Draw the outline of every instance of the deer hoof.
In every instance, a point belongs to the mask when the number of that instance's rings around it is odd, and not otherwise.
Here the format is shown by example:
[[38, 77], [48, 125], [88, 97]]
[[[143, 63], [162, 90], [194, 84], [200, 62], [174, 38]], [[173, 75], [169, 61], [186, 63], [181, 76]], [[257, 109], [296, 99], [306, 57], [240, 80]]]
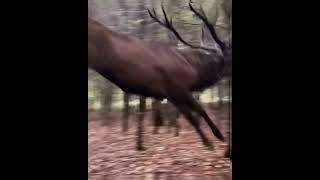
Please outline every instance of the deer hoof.
[[138, 146], [136, 149], [139, 151], [145, 151], [146, 149], [146, 148], [142, 146]]
[[215, 149], [214, 148], [212, 144], [212, 143], [209, 142], [209, 141], [205, 141], [207, 142], [204, 142], [204, 144], [208, 149], [209, 150], [211, 151]]

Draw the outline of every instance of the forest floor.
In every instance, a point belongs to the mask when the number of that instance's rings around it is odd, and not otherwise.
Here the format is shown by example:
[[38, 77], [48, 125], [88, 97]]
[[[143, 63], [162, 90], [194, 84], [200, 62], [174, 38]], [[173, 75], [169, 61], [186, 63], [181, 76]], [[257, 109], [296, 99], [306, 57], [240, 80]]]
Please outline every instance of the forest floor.
[[[111, 123], [106, 123], [96, 114], [90, 112], [88, 126], [88, 179], [91, 180], [172, 180], [232, 180], [231, 163], [229, 159], [223, 157], [224, 153], [228, 147], [226, 143], [219, 142], [212, 134], [202, 121], [202, 126], [207, 136], [213, 143], [214, 147], [213, 151], [208, 150], [201, 142], [199, 137], [194, 130], [181, 115], [179, 119], [179, 123], [181, 127], [179, 136], [174, 137], [174, 128], [169, 134], [167, 126], [160, 127], [159, 134], [153, 134], [153, 128], [149, 117], [145, 117], [144, 135], [143, 140], [146, 151], [136, 151], [136, 123], [133, 117], [129, 120], [131, 124], [128, 132], [123, 133], [121, 127], [121, 118], [108, 119]], [[217, 117], [216, 121], [226, 137], [228, 131], [227, 120], [227, 113], [218, 111], [207, 111], [212, 118]]]

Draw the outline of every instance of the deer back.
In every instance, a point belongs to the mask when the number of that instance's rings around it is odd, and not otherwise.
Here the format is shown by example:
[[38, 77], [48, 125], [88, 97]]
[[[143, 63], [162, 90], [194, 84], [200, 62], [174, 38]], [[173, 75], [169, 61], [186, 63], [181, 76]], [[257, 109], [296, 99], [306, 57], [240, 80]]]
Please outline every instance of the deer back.
[[124, 90], [128, 91], [132, 91], [133, 86], [139, 86], [146, 91], [164, 91], [168, 78], [172, 81], [179, 83], [187, 89], [196, 80], [197, 72], [193, 65], [188, 62], [183, 55], [174, 48], [167, 45], [147, 43], [132, 36], [115, 32], [93, 20], [89, 19], [88, 22], [88, 65], [92, 68]]

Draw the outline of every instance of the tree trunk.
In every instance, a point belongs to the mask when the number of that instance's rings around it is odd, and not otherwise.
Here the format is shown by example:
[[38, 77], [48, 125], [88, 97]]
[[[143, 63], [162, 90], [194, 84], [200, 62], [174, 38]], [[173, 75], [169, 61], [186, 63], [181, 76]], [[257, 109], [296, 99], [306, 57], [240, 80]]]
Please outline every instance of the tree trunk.
[[137, 147], [136, 147], [138, 151], [142, 151], [146, 149], [144, 147], [143, 144], [143, 130], [144, 132], [143, 125], [144, 115], [146, 108], [146, 99], [144, 97], [140, 96], [139, 101], [140, 101], [139, 104], [138, 122], [137, 135]]
[[111, 84], [111, 83], [108, 82], [107, 85], [105, 97], [104, 101], [105, 111], [106, 113], [110, 113], [111, 111], [112, 102], [113, 88]]
[[[198, 119], [199, 125], [200, 126], [201, 126], [201, 122], [200, 118], [201, 120], [201, 115], [197, 113], [193, 113], [194, 116]], [[201, 103], [200, 100], [200, 93], [195, 93], [194, 96], [196, 100], [200, 103]]]
[[129, 94], [125, 93], [123, 95], [124, 106], [123, 111], [123, 119], [122, 117], [123, 121], [122, 128], [123, 132], [129, 131], [128, 130], [129, 124], [128, 126], [129, 120], [130, 109], [129, 102], [130, 98]]
[[154, 125], [154, 129], [153, 134], [158, 134], [159, 127], [163, 125], [163, 118], [161, 112], [161, 102], [159, 100], [155, 100], [155, 98], [152, 103], [153, 115]]
[[173, 115], [173, 119], [171, 119], [171, 128], [174, 128], [175, 130], [175, 136], [179, 136], [180, 127], [179, 124], [178, 119], [180, 115], [179, 111], [177, 110], [176, 110]]
[[211, 88], [210, 89], [210, 98], [211, 100], [210, 105], [210, 109], [214, 109], [215, 108], [214, 101], [214, 96], [215, 98], [214, 93], [215, 88], [213, 87]]
[[169, 102], [166, 105], [166, 116], [169, 122], [168, 125], [168, 133], [171, 133], [171, 128], [174, 128], [175, 130], [175, 136], [179, 136], [179, 132], [180, 128], [179, 124], [178, 119], [180, 115], [180, 113], [176, 108], [174, 105]]
[[218, 105], [219, 110], [222, 106], [222, 97], [223, 99], [222, 95], [223, 97], [222, 92], [222, 83], [218, 83], [217, 87], [218, 93], [218, 99], [219, 97], [218, 104]]
[[232, 84], [232, 80], [230, 79], [228, 80], [229, 92], [229, 104], [228, 102], [229, 108], [228, 106], [229, 114], [229, 122], [228, 120], [229, 124], [228, 125], [229, 129], [228, 133], [229, 135], [229, 139], [228, 148], [226, 152], [225, 153], [225, 157], [230, 158], [232, 161], [232, 100], [231, 102], [232, 96], [232, 90], [231, 92]]

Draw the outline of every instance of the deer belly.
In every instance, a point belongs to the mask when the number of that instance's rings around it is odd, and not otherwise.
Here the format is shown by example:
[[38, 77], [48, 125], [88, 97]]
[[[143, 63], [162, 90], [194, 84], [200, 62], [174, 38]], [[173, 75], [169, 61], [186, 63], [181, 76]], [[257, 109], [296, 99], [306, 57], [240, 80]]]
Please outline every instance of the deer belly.
[[139, 95], [146, 97], [153, 97], [159, 99], [165, 98], [163, 97], [165, 96], [158, 91], [153, 90], [153, 88], [151, 87], [146, 86], [142, 85], [133, 85], [123, 84], [119, 84], [119, 88], [120, 88], [124, 91], [128, 93]]
[[145, 69], [137, 68], [133, 67], [130, 69], [135, 69], [135, 71], [130, 70], [126, 69], [121, 71], [109, 72], [106, 71], [100, 74], [103, 76], [107, 79], [113, 83], [125, 92], [138, 95], [144, 96], [146, 97], [163, 98], [164, 95], [161, 80], [161, 78], [153, 73], [152, 73]]
[[125, 92], [127, 93], [139, 95], [147, 97], [163, 98], [163, 95], [158, 91], [154, 90], [154, 89], [151, 85], [149, 86], [143, 84], [138, 82], [132, 81], [118, 80], [120, 79], [114, 78], [108, 78], [108, 79]]

